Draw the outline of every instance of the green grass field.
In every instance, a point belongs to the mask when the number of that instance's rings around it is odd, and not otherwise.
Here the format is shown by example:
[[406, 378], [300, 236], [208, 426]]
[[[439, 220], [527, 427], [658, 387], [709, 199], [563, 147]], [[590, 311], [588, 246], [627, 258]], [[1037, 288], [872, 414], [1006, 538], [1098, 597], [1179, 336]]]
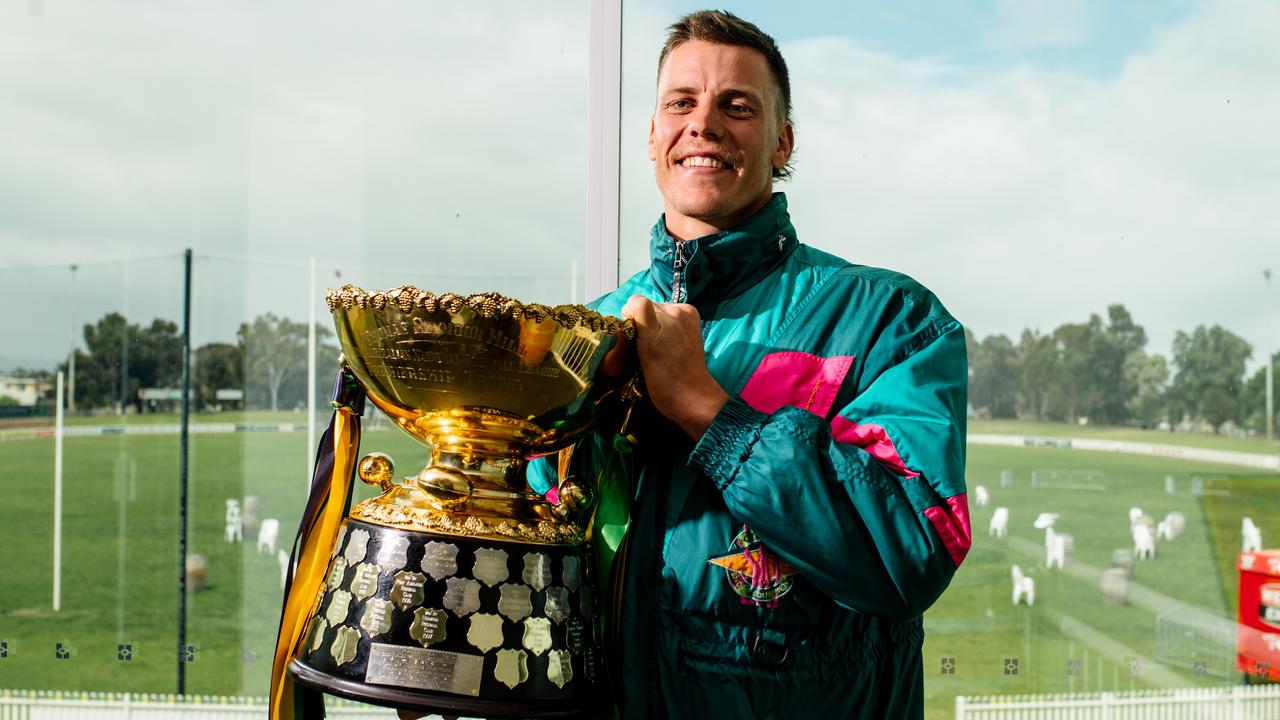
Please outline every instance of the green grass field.
[[[972, 446], [969, 459], [969, 484], [984, 484], [992, 494], [991, 506], [973, 509], [974, 548], [946, 594], [926, 616], [925, 668], [929, 718], [951, 718], [955, 694], [1051, 692], [1236, 682], [1154, 663], [1156, 616], [1178, 603], [1228, 618], [1234, 615], [1236, 558], [1241, 514], [1252, 514], [1269, 540], [1267, 518], [1280, 517], [1280, 476], [1158, 458], [1046, 448]], [[51, 612], [53, 442], [46, 439], [0, 443], [0, 463], [9, 491], [0, 518], [5, 583], [0, 584], [0, 641], [8, 642], [9, 656], [0, 660], [0, 688], [173, 692], [176, 688], [178, 475], [176, 435], [68, 438], [65, 457], [62, 612]], [[275, 557], [257, 554], [253, 544], [233, 545], [223, 542], [224, 499], [258, 495], [263, 516], [281, 520], [280, 547], [288, 544], [304, 499], [308, 450], [304, 433], [192, 434], [191, 439], [189, 550], [209, 558], [208, 586], [189, 595], [188, 641], [197, 647], [196, 661], [186, 666], [188, 693], [265, 695], [280, 599], [279, 570]], [[1104, 606], [1096, 577], [1116, 548], [1129, 547], [1128, 509], [1135, 504], [1157, 519], [1175, 509], [1186, 515], [1186, 528], [1178, 540], [1162, 544], [1156, 560], [1138, 562], [1129, 606]], [[1056, 529], [1074, 536], [1074, 551], [1065, 571], [1044, 568], [1043, 532], [1031, 525], [1041, 511], [1060, 513]], [[396, 431], [366, 433], [364, 449], [389, 451], [407, 474], [426, 462], [426, 450]], [[1016, 562], [1038, 583], [1035, 607], [1010, 605], [1010, 566]], [[988, 538], [986, 531], [993, 509], [1000, 505], [1011, 508], [1007, 539]], [[1195, 496], [1188, 491], [1193, 474], [1214, 494]], [[132, 660], [117, 660], [119, 643], [133, 644]], [[68, 660], [55, 659], [56, 642], [72, 652]], [[1005, 658], [1018, 660], [1018, 674], [1005, 674]], [[1089, 476], [1049, 475], [1048, 470], [1090, 472]], [[943, 658], [954, 658], [954, 674], [943, 674]], [[1175, 493], [1165, 493], [1165, 475], [1174, 475]], [[1056, 434], [1024, 427], [1020, 434]], [[1079, 660], [1078, 672], [1068, 672], [1068, 660]], [[1003, 470], [1013, 482], [1001, 487]], [[257, 657], [246, 663], [245, 648]], [[1041, 480], [1031, 488], [1033, 470]]]

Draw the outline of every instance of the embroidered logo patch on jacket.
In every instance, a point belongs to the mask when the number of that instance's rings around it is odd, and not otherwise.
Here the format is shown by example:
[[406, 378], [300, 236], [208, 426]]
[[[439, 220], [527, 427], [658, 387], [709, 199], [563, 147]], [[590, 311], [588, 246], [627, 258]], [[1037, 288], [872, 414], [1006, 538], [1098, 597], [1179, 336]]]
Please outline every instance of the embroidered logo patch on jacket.
[[709, 563], [725, 569], [727, 582], [740, 597], [741, 604], [753, 604], [757, 606], [776, 607], [779, 599], [787, 594], [793, 587], [796, 569], [769, 551], [750, 528], [745, 525], [730, 544], [728, 552], [708, 559]]

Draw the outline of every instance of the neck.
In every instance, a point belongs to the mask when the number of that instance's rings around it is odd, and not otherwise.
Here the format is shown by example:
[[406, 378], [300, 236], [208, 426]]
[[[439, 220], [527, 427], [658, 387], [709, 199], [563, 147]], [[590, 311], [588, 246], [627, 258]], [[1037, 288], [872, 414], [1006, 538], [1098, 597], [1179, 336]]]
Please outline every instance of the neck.
[[702, 237], [734, 228], [758, 212], [769, 203], [773, 195], [771, 190], [753, 203], [727, 215], [710, 218], [693, 217], [681, 214], [668, 202], [664, 202], [665, 219], [666, 229], [673, 239], [679, 242]]

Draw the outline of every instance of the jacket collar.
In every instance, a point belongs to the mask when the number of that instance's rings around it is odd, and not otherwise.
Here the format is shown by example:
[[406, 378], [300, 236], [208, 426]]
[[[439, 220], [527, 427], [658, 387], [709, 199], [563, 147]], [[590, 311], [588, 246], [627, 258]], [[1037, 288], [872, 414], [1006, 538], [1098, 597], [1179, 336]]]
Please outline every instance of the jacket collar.
[[[695, 305], [705, 317], [724, 300], [740, 294], [782, 263], [798, 246], [797, 235], [788, 215], [785, 193], [776, 193], [762, 209], [735, 228], [683, 242], [681, 250], [685, 259], [680, 280], [686, 294], [685, 301]], [[664, 213], [651, 230], [651, 280], [661, 292], [664, 300], [671, 300], [677, 242], [667, 231]]]

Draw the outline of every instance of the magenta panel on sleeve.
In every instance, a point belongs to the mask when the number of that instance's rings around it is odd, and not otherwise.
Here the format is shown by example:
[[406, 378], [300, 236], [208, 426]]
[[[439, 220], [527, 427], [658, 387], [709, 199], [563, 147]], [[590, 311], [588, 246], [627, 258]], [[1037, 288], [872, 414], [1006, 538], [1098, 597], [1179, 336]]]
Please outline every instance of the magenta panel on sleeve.
[[946, 498], [946, 507], [936, 506], [925, 509], [924, 513], [940, 536], [957, 567], [961, 565], [972, 543], [970, 520], [966, 493]]

